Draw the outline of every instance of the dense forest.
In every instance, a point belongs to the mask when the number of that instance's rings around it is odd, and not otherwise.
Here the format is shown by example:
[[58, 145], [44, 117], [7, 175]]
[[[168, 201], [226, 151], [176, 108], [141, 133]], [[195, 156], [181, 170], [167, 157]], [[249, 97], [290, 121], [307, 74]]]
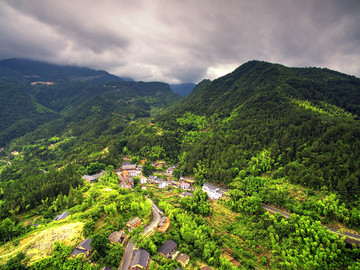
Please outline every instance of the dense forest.
[[[289, 68], [281, 65], [251, 60], [231, 73], [214, 81], [206, 80], [199, 83], [184, 99], [173, 93], [167, 84], [156, 82], [150, 83], [130, 81], [112, 77], [107, 73], [87, 70], [48, 71], [43, 73], [40, 67], [31, 72], [30, 65], [23, 69], [2, 62], [0, 89], [1, 93], [0, 172], [0, 222], [14, 222], [11, 238], [25, 233], [19, 226], [21, 214], [38, 212], [41, 207], [54, 205], [60, 195], [77, 204], [74, 194], [84, 186], [81, 177], [96, 162], [107, 168], [120, 166], [122, 155], [131, 156], [133, 162], [164, 160], [170, 164], [176, 164], [178, 174], [193, 176], [199, 187], [206, 181], [229, 189], [229, 200], [223, 204], [234, 212], [252, 216], [263, 215], [261, 204], [266, 203], [281, 207], [297, 215], [285, 224], [279, 225], [282, 221], [270, 219], [264, 222], [272, 225], [272, 230], [255, 218], [259, 228], [272, 234], [269, 245], [279, 238], [283, 241], [277, 252], [295, 245], [295, 236], [288, 231], [295, 226], [299, 226], [301, 237], [309, 237], [300, 230], [307, 227], [320, 229], [317, 221], [328, 224], [338, 222], [357, 231], [360, 226], [360, 121], [360, 79], [327, 69], [311, 68]], [[204, 194], [196, 192], [192, 199], [183, 199], [178, 203], [190, 213], [189, 217], [163, 204], [179, 225], [180, 234], [182, 226], [205, 226], [203, 220], [195, 217], [212, 215], [213, 211]], [[225, 264], [215, 251], [222, 240], [209, 241], [209, 250], [195, 256], [205, 259], [213, 258], [213, 265]], [[284, 266], [305, 265], [308, 255], [292, 260], [293, 250], [283, 254]], [[184, 235], [180, 241], [196, 247], [198, 240]], [[335, 238], [328, 241], [340, 251], [346, 249]], [[40, 213], [48, 218], [58, 210], [50, 207]], [[36, 80], [54, 81], [52, 85], [30, 84]], [[330, 256], [325, 267], [339, 267]], [[2, 239], [7, 241], [9, 234], [4, 230]], [[228, 229], [240, 234], [234, 226]], [[212, 232], [208, 231], [206, 237], [212, 238]], [[308, 245], [300, 240], [299, 245]]]

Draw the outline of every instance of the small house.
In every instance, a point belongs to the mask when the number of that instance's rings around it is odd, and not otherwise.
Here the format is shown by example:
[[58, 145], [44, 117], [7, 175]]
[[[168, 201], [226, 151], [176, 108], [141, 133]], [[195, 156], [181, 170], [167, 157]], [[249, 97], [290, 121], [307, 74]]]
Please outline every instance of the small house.
[[184, 192], [180, 194], [180, 196], [181, 198], [186, 197], [193, 197], [194, 196], [193, 193], [189, 192]]
[[126, 171], [132, 170], [136, 170], [137, 167], [136, 164], [132, 164], [129, 162], [123, 162], [121, 169], [123, 171], [128, 170]]
[[157, 178], [157, 176], [151, 175], [148, 177], [148, 182], [151, 183], [153, 183]]
[[171, 181], [171, 185], [174, 187], [178, 188], [179, 186], [179, 182], [177, 181]]
[[124, 232], [120, 231], [115, 231], [111, 233], [108, 238], [111, 244], [118, 243], [122, 243], [125, 238], [125, 236], [126, 236]]
[[170, 221], [169, 217], [165, 216], [163, 216], [160, 220], [158, 226], [158, 231], [163, 232], [164, 232], [168, 229], [170, 225]]
[[181, 182], [180, 187], [182, 188], [180, 189], [187, 190], [188, 190], [190, 186], [190, 184], [186, 182]]
[[144, 176], [143, 178], [140, 179], [140, 184], [146, 184], [147, 180]]
[[56, 216], [54, 219], [54, 221], [56, 221], [64, 219], [67, 217], [68, 217], [68, 211], [66, 211], [62, 213], [61, 214]]
[[136, 169], [128, 169], [127, 171], [129, 175], [133, 177], [138, 176], [139, 176], [141, 172]]
[[134, 229], [138, 226], [141, 225], [141, 221], [139, 217], [135, 217], [133, 218], [126, 223], [126, 227], [127, 226], [129, 231], [133, 230]]
[[166, 188], [168, 186], [168, 182], [166, 181], [160, 181], [159, 184], [159, 188]]
[[89, 182], [92, 183], [98, 182], [98, 178], [93, 175], [86, 175], [82, 176], [82, 180], [83, 178], [84, 180]]
[[130, 268], [130, 270], [136, 270], [147, 269], [149, 265], [149, 253], [145, 250], [140, 248], [140, 249], [135, 250], [134, 253], [133, 259]]
[[86, 181], [90, 181], [88, 182], [93, 183], [98, 182], [98, 181], [101, 177], [106, 175], [106, 171], [104, 170], [102, 170], [102, 171], [96, 174], [90, 175], [85, 175], [81, 178], [85, 180]]
[[202, 188], [203, 191], [206, 192], [211, 199], [217, 200], [226, 192], [217, 187], [213, 185], [206, 183], [205, 183]]
[[169, 258], [177, 249], [177, 245], [175, 241], [173, 240], [168, 240], [157, 250], [159, 254], [160, 255], [166, 258]]
[[167, 172], [168, 174], [172, 174], [174, 171], [176, 167], [174, 166], [167, 168]]
[[155, 178], [153, 181], [154, 184], [159, 184], [163, 181], [165, 181], [163, 179], [159, 178]]
[[190, 259], [189, 255], [185, 254], [186, 253], [182, 253], [176, 258], [176, 262], [177, 260], [183, 267], [187, 267], [185, 266], [189, 263]]
[[78, 245], [72, 253], [71, 255], [75, 257], [80, 254], [84, 254], [85, 256], [89, 256], [92, 251], [91, 244], [91, 238], [87, 238]]

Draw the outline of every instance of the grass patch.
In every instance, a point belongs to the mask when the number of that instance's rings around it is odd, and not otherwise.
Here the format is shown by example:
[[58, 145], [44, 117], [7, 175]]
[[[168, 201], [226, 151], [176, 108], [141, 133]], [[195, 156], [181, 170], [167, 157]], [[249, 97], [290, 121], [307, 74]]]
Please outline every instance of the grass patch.
[[74, 246], [81, 238], [82, 230], [84, 225], [81, 221], [76, 223], [66, 223], [68, 224], [60, 223], [61, 224], [56, 223], [52, 226], [48, 227], [43, 230], [38, 230], [27, 235], [19, 239], [14, 240], [19, 242], [16, 247], [13, 242], [8, 243], [0, 248], [0, 262], [4, 262], [6, 260], [10, 257], [15, 255], [20, 252], [24, 252], [28, 256], [31, 258], [30, 263], [37, 261], [46, 257], [50, 255], [52, 251], [52, 246], [55, 241], [60, 241], [64, 243], [69, 246]]

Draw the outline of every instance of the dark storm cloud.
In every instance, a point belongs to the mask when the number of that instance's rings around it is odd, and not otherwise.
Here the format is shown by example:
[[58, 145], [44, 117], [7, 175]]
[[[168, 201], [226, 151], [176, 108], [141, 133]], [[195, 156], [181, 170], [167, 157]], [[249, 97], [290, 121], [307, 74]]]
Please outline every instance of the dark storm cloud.
[[161, 80], [174, 83], [191, 81], [197, 82], [206, 77], [214, 78], [229, 72], [246, 61], [256, 59], [280, 63], [291, 66], [316, 66], [325, 67], [360, 76], [360, 5], [358, 0], [273, 0], [245, 1], [231, 0], [225, 1], [215, 0], [179, 1], [151, 0], [145, 1], [89, 0], [65, 1], [27, 0], [0, 1], [0, 58], [15, 57], [25, 57], [65, 64], [82, 65], [105, 70], [139, 80]]

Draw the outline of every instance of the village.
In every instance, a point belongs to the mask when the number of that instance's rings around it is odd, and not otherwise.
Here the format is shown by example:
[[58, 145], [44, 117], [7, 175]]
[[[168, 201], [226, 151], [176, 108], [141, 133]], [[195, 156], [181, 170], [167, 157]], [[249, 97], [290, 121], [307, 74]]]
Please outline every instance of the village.
[[[133, 164], [126, 160], [124, 160], [121, 167], [113, 171], [119, 176], [119, 187], [134, 190], [135, 186], [140, 186], [143, 191], [149, 187], [160, 189], [171, 188], [184, 191], [178, 196], [182, 197], [193, 197], [193, 193], [196, 189], [195, 184], [195, 180], [190, 177], [186, 177], [180, 176], [178, 180], [172, 175], [177, 166], [166, 166], [166, 162], [157, 162], [152, 164], [156, 170], [146, 178], [142, 173], [143, 165]], [[144, 225], [141, 217], [135, 216], [126, 222], [127, 231], [114, 231], [108, 237], [110, 243], [119, 243], [127, 247], [124, 257], [121, 264], [118, 269], [127, 270], [132, 270], [149, 269], [149, 265], [151, 260], [149, 252], [144, 249], [131, 246], [130, 232], [139, 226]], [[158, 254], [167, 259], [174, 259], [185, 269], [191, 259], [189, 255], [178, 251], [178, 245], [175, 241], [170, 239], [165, 242], [157, 250]], [[153, 216], [154, 221], [146, 227], [145, 231], [149, 232], [153, 231], [166, 232], [170, 225], [170, 219], [149, 199], [152, 202]], [[210, 200], [219, 200], [227, 191], [227, 190], [205, 182], [202, 187], [202, 191], [206, 192]], [[77, 245], [71, 254], [74, 258], [82, 253], [86, 258], [90, 256], [93, 250], [91, 246], [91, 238], [87, 238]], [[100, 181], [106, 175], [106, 171], [102, 170], [101, 172], [91, 175], [83, 175], [83, 180], [92, 184]], [[55, 217], [54, 221], [58, 221], [67, 218], [70, 213], [66, 211]], [[203, 266], [200, 270], [211, 270], [210, 266]], [[111, 270], [107, 265], [103, 270]], [[173, 270], [178, 270], [183, 268], [176, 268]]]
[[[123, 188], [134, 189], [135, 183], [134, 179], [137, 178], [142, 189], [146, 189], [146, 184], [151, 184], [156, 186], [161, 189], [165, 188], [170, 187], [178, 188], [184, 190], [182, 196], [192, 196], [192, 192], [196, 190], [195, 185], [194, 187], [195, 180], [189, 177], [180, 176], [179, 180], [174, 180], [173, 173], [176, 167], [172, 166], [166, 168], [166, 172], [161, 172], [157, 171], [145, 178], [142, 174], [143, 165], [130, 164], [132, 163], [125, 161], [120, 168], [116, 169], [115, 171], [119, 177], [120, 181], [119, 186]], [[223, 196], [227, 191], [227, 190], [205, 182], [201, 189], [208, 194], [209, 198], [213, 200], [217, 200]], [[101, 172], [93, 175], [84, 175], [82, 178], [86, 181], [93, 183], [97, 182], [102, 176], [106, 174], [106, 170]], [[158, 162], [153, 164], [155, 168], [160, 168], [167, 164], [164, 162]]]

